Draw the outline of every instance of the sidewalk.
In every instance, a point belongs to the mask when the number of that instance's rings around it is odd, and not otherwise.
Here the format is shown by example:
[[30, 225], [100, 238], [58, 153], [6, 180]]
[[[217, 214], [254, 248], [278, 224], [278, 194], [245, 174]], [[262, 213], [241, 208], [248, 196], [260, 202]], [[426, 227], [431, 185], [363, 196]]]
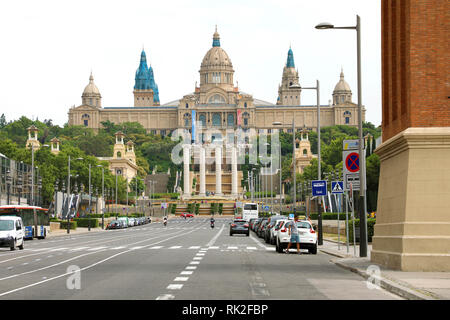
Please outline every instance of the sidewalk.
[[[450, 272], [407, 272], [388, 269], [371, 262], [370, 257], [371, 245], [368, 246], [368, 257], [363, 258], [359, 258], [359, 245], [356, 246], [356, 256], [354, 256], [354, 247], [350, 244], [348, 252], [345, 243], [341, 243], [339, 248], [337, 241], [329, 240], [324, 238], [323, 245], [319, 246], [319, 250], [335, 257], [330, 261], [341, 267], [356, 273], [366, 279], [370, 279], [372, 283], [379, 280], [379, 285], [386, 290], [410, 300], [450, 300]], [[380, 270], [379, 278], [369, 270], [376, 270]]]
[[[71, 228], [70, 233], [70, 235], [76, 235], [86, 233], [88, 233], [103, 232], [108, 230], [102, 230], [102, 228], [91, 228], [90, 232], [89, 230], [88, 232], [88, 228], [82, 227], [77, 227], [77, 229], [73, 230]], [[47, 233], [47, 238], [52, 238], [54, 237], [68, 235], [67, 230], [65, 229], [59, 229], [55, 230], [50, 231], [52, 232]]]

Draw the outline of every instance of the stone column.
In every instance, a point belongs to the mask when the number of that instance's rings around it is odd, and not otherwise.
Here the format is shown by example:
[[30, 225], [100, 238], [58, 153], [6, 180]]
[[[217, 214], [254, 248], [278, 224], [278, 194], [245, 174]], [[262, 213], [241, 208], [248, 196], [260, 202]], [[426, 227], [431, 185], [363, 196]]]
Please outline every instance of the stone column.
[[199, 156], [200, 164], [200, 190], [199, 195], [201, 196], [205, 196], [206, 194], [206, 151], [204, 147], [202, 145], [199, 149], [200, 153], [200, 158]]
[[185, 197], [190, 195], [191, 191], [190, 190], [190, 174], [189, 170], [190, 160], [190, 146], [188, 145], [183, 145], [183, 155], [184, 175], [184, 188], [183, 193]]
[[232, 195], [233, 197], [237, 197], [238, 195], [238, 183], [237, 164], [237, 152], [236, 147], [233, 146], [232, 149], [232, 155], [231, 159], [232, 163]]
[[215, 149], [215, 154], [216, 170], [215, 175], [216, 173], [216, 190], [215, 194], [218, 195], [222, 195], [222, 168], [221, 170], [222, 162], [222, 146], [217, 146]]

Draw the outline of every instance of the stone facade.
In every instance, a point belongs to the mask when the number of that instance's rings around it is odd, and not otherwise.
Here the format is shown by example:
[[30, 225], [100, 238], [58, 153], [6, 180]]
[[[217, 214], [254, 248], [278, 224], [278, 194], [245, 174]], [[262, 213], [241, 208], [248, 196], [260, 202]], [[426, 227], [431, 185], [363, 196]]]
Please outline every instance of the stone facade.
[[[317, 106], [300, 105], [301, 90], [298, 72], [295, 67], [292, 49], [289, 49], [287, 62], [283, 69], [282, 80], [278, 90], [278, 98], [276, 104], [260, 100], [240, 90], [234, 83], [234, 69], [230, 58], [220, 45], [220, 37], [217, 31], [213, 34], [213, 47], [205, 54], [200, 67], [200, 86], [196, 84], [193, 92], [184, 96], [180, 99], [160, 105], [158, 90], [151, 66], [147, 68], [146, 52], [142, 51], [140, 64], [136, 74], [134, 90], [134, 107], [102, 107], [100, 92], [94, 83], [92, 74], [82, 96], [82, 104], [69, 110], [69, 125], [83, 125], [98, 131], [102, 121], [110, 121], [115, 123], [130, 122], [139, 122], [150, 133], [166, 135], [178, 128], [192, 129], [192, 120], [202, 123], [203, 128], [219, 130], [223, 137], [227, 135], [227, 130], [240, 127], [244, 129], [254, 129], [254, 133], [268, 132], [273, 129], [272, 122], [277, 121], [282, 122], [280, 129], [290, 133], [293, 117], [297, 126], [317, 130]], [[333, 93], [333, 103], [321, 106], [321, 126], [346, 125], [358, 127], [357, 105], [351, 101], [352, 93], [341, 72], [341, 78]], [[338, 99], [339, 94], [346, 96], [344, 100]], [[365, 109], [363, 109], [363, 121], [365, 116]], [[212, 137], [205, 137], [206, 141]]]
[[395, 269], [406, 271], [450, 271], [450, 218], [448, 204], [450, 200], [450, 111], [448, 100], [448, 85], [449, 63], [448, 38], [449, 22], [446, 18], [450, 9], [449, 1], [419, 0], [412, 1], [402, 0], [382, 0], [382, 36], [383, 142], [375, 151], [380, 157], [380, 171], [377, 220], [374, 230], [371, 258], [373, 262]]

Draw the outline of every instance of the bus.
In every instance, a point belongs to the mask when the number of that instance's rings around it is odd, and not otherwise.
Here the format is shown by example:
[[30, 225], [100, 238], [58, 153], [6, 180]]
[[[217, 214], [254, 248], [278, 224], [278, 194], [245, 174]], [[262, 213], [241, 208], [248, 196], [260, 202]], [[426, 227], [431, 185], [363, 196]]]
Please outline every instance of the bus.
[[[25, 239], [32, 239], [35, 237], [39, 239], [45, 239], [49, 228], [49, 218], [48, 209], [36, 206], [20, 205], [4, 205], [0, 207], [0, 216], [14, 216], [21, 217], [25, 228]], [[34, 210], [36, 210], [37, 220], [37, 233], [34, 232], [35, 227], [34, 214]]]
[[253, 218], [258, 218], [258, 205], [255, 203], [246, 203], [243, 205], [242, 214], [242, 218], [248, 221]]

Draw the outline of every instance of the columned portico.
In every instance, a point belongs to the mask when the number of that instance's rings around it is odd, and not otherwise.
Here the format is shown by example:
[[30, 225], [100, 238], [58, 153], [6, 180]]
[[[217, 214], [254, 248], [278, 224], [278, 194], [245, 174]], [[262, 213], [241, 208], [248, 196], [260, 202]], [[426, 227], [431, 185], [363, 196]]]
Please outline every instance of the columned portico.
[[190, 164], [190, 145], [185, 144], [187, 145], [183, 145], [183, 154], [184, 178], [184, 196], [190, 196], [190, 174], [189, 170]]
[[204, 147], [202, 145], [199, 149], [200, 155], [199, 159], [200, 161], [200, 190], [199, 195], [201, 196], [205, 196], [206, 194], [206, 151]]
[[236, 147], [233, 146], [232, 149], [232, 159], [231, 157], [232, 165], [232, 195], [233, 197], [237, 197], [238, 195], [238, 181], [237, 162], [237, 152]]
[[216, 190], [215, 194], [218, 195], [222, 195], [222, 146], [216, 146], [215, 150], [215, 154], [216, 170], [215, 169], [216, 177]]

